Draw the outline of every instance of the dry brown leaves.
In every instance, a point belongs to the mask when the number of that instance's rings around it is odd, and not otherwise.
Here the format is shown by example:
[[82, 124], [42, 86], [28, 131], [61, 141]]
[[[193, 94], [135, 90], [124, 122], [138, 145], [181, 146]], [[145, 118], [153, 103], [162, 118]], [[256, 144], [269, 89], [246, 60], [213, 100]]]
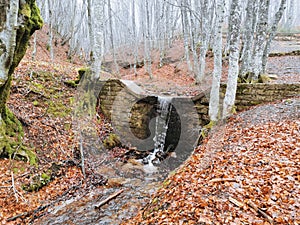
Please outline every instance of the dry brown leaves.
[[[220, 135], [215, 133], [200, 146], [182, 169], [168, 179], [167, 185], [159, 190], [148, 205], [135, 218], [123, 224], [273, 224], [291, 224], [295, 225], [300, 223], [300, 120], [282, 120], [253, 125], [249, 122], [246, 126], [241, 117], [237, 117], [226, 125], [223, 137], [219, 139]], [[218, 148], [211, 148], [211, 142]], [[209, 155], [210, 161], [206, 160]]]
[[[31, 218], [27, 218], [23, 217], [11, 222], [7, 222], [7, 218], [31, 212], [41, 206], [49, 204], [59, 197], [72, 186], [77, 184], [83, 178], [80, 169], [74, 166], [64, 168], [60, 176], [56, 178], [49, 184], [41, 189], [37, 192], [26, 192], [22, 189], [22, 185], [26, 183], [36, 174], [40, 175], [50, 167], [52, 162], [57, 162], [68, 159], [72, 159], [74, 145], [72, 127], [72, 117], [71, 113], [62, 113], [56, 115], [53, 111], [57, 105], [59, 107], [64, 106], [72, 111], [72, 105], [71, 100], [75, 93], [75, 89], [66, 86], [63, 81], [76, 78], [79, 65], [67, 62], [65, 52], [66, 48], [59, 46], [55, 49], [56, 57], [54, 61], [50, 62], [46, 48], [47, 42], [47, 36], [45, 31], [38, 32], [38, 47], [36, 61], [31, 60], [31, 56], [32, 48], [30, 48], [18, 67], [16, 68], [12, 85], [11, 94], [8, 105], [11, 110], [23, 124], [24, 134], [25, 132], [23, 141], [27, 147], [35, 149], [39, 160], [39, 166], [35, 167], [21, 161], [1, 159], [0, 164], [0, 224], [26, 224]], [[12, 187], [12, 175], [13, 173], [15, 192]]]

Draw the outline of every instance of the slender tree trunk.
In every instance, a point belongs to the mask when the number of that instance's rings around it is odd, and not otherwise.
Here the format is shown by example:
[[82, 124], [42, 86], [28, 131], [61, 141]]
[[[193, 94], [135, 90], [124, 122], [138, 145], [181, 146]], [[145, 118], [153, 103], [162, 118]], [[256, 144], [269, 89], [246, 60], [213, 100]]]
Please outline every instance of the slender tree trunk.
[[230, 17], [230, 25], [229, 30], [231, 31], [230, 35], [229, 56], [229, 61], [228, 78], [226, 91], [224, 100], [223, 105], [223, 119], [227, 118], [230, 115], [234, 112], [234, 105], [237, 85], [237, 81], [239, 69], [239, 45], [240, 39], [241, 17], [241, 11], [240, 4], [239, 0], [232, 0], [231, 10]]
[[211, 25], [212, 27], [212, 20], [211, 16], [213, 12], [212, 9], [210, 12], [209, 7], [209, 2], [208, 0], [204, 0], [203, 3], [201, 11], [202, 18], [201, 27], [202, 27], [201, 31], [200, 46], [199, 65], [199, 69], [197, 73], [196, 79], [197, 83], [201, 83], [204, 79], [206, 64], [206, 53], [207, 53], [210, 36], [210, 34], [212, 30]]
[[256, 39], [254, 47], [253, 59], [253, 63], [252, 68], [253, 72], [252, 76], [250, 80], [255, 82], [258, 80], [259, 76], [262, 72], [262, 60], [264, 51], [266, 44], [266, 34], [268, 26], [268, 17], [269, 1], [271, 0], [259, 0], [259, 8], [258, 21], [256, 33]]
[[136, 22], [136, 16], [135, 9], [136, 11], [135, 4], [135, 0], [132, 0], [132, 5], [131, 3], [132, 10], [131, 8], [132, 14], [132, 23], [133, 37], [134, 55], [134, 74], [137, 75], [137, 69], [136, 69], [138, 61], [138, 46], [137, 39]]
[[263, 53], [262, 60], [262, 73], [265, 74], [266, 72], [267, 59], [269, 55], [270, 51], [271, 43], [273, 40], [276, 34], [277, 29], [280, 21], [286, 8], [286, 0], [281, 0], [280, 6], [277, 12], [276, 12], [274, 20], [271, 26], [271, 30], [270, 30], [266, 45]]
[[150, 17], [149, 8], [149, 4], [148, 0], [145, 0], [145, 17], [146, 25], [145, 23], [146, 28], [145, 29], [144, 42], [145, 58], [145, 62], [146, 70], [151, 80], [153, 78], [152, 74], [152, 70], [151, 68], [152, 64], [151, 55], [151, 45], [150, 28]]
[[73, 50], [72, 46], [72, 42], [74, 39], [75, 30], [76, 26], [75, 24], [76, 24], [77, 5], [77, 1], [73, 1], [75, 2], [72, 2], [72, 13], [71, 28], [70, 32], [69, 36], [70, 35], [68, 39], [70, 40], [69, 42], [70, 44], [68, 52], [68, 58], [70, 59], [72, 58]]
[[187, 8], [186, 0], [181, 0], [181, 11], [182, 25], [183, 33], [184, 47], [185, 57], [189, 71], [193, 71], [190, 59], [189, 42], [189, 25], [187, 11], [186, 6]]
[[48, 44], [49, 48], [50, 56], [51, 61], [55, 60], [54, 59], [53, 42], [53, 24], [52, 26], [53, 18], [52, 9], [53, 11], [52, 2], [51, 0], [48, 0], [48, 4], [49, 16], [49, 37]]
[[35, 60], [37, 51], [37, 33], [34, 33], [33, 47], [32, 56], [31, 55], [32, 60]]
[[224, 21], [225, 7], [225, 0], [217, 0], [216, 20], [216, 24], [214, 40], [214, 45], [213, 49], [214, 55], [214, 68], [213, 75], [212, 86], [210, 94], [209, 109], [209, 116], [211, 121], [214, 122], [218, 120], [219, 118], [219, 107], [220, 109], [219, 101], [219, 97], [220, 81], [222, 73], [222, 25]]
[[[88, 0], [88, 18], [89, 34], [91, 51], [90, 56], [91, 54], [91, 71], [94, 77], [97, 78], [100, 76], [101, 67], [103, 54], [104, 50], [104, 28], [103, 24], [104, 16], [104, 0], [99, 0], [95, 1], [92, 6], [91, 0]], [[92, 22], [95, 21], [94, 23]]]
[[249, 72], [251, 68], [252, 63], [252, 49], [255, 30], [254, 19], [256, 16], [255, 10], [254, 9], [254, 5], [256, 0], [248, 0], [246, 11], [245, 27], [245, 31], [243, 37], [244, 44], [241, 59], [242, 59], [240, 72], [240, 76], [241, 80], [247, 79], [246, 78], [246, 76]]
[[[0, 55], [0, 87], [2, 87], [7, 81], [9, 77], [9, 70], [12, 63], [12, 56], [14, 55], [16, 44], [16, 40], [17, 30], [14, 28], [18, 26], [18, 19], [19, 1], [17, 0], [12, 0], [10, 1], [5, 1], [2, 6], [3, 8], [1, 12], [0, 31]], [[9, 10], [7, 9], [9, 6]], [[1, 118], [0, 116], [0, 120], [1, 122]], [[6, 27], [6, 29], [3, 28]]]
[[110, 39], [111, 48], [113, 56], [113, 59], [115, 67], [116, 74], [119, 75], [120, 71], [119, 73], [119, 67], [117, 61], [115, 47], [114, 41], [113, 28], [113, 19], [112, 15], [111, 0], [107, 0], [108, 14], [109, 20], [108, 18], [109, 23]]

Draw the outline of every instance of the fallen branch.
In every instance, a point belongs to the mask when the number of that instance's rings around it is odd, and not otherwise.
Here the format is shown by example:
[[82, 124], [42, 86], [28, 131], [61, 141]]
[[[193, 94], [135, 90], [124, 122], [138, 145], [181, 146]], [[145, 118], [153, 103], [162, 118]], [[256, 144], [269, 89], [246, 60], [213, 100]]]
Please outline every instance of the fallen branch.
[[11, 174], [12, 186], [17, 203], [18, 201], [18, 195], [15, 187], [14, 180], [14, 176], [12, 171]]
[[238, 181], [234, 178], [215, 178], [211, 180], [210, 179], [209, 183], [224, 182], [236, 182]]
[[267, 213], [262, 210], [251, 201], [249, 200], [248, 199], [247, 204], [259, 214], [266, 218], [269, 222], [269, 223], [274, 224], [274, 221], [272, 217], [267, 214]]
[[6, 219], [7, 222], [13, 221], [19, 218], [20, 218], [24, 219], [31, 216], [33, 219], [31, 220], [39, 218], [41, 216], [36, 216], [38, 213], [53, 205], [61, 200], [62, 197], [69, 193], [72, 189], [76, 189], [80, 187], [81, 186], [81, 182], [80, 184], [72, 186], [55, 200], [47, 204], [39, 206], [39, 207], [35, 209], [28, 212], [21, 213], [14, 216]]
[[0, 189], [5, 188], [12, 188], [12, 186], [0, 186]]
[[243, 208], [245, 204], [244, 203], [237, 200], [231, 197], [229, 197], [229, 201], [235, 205], [241, 208]]
[[229, 201], [235, 205], [241, 208], [245, 208], [245, 207], [247, 203], [247, 205], [256, 212], [266, 218], [270, 224], [274, 224], [274, 221], [271, 216], [270, 216], [251, 201], [250, 200], [246, 201], [246, 204], [231, 197], [229, 197]]
[[99, 208], [104, 205], [106, 204], [111, 200], [115, 198], [123, 192], [125, 190], [122, 190], [124, 189], [120, 190], [111, 195], [107, 198], [99, 203], [99, 204], [95, 206], [95, 208]]

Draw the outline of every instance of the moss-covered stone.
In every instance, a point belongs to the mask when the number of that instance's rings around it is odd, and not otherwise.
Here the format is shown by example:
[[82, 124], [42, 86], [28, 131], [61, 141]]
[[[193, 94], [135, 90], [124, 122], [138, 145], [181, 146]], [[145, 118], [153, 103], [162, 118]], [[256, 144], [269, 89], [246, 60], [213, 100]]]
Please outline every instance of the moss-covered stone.
[[64, 81], [65, 85], [69, 86], [70, 87], [76, 88], [80, 82], [84, 75], [85, 74], [88, 72], [90, 72], [90, 69], [88, 68], [82, 68], [78, 69], [78, 75], [76, 79], [74, 80], [70, 80]]
[[112, 149], [112, 148], [121, 146], [121, 142], [119, 138], [116, 134], [111, 133], [103, 142], [104, 147], [109, 148], [107, 149]]

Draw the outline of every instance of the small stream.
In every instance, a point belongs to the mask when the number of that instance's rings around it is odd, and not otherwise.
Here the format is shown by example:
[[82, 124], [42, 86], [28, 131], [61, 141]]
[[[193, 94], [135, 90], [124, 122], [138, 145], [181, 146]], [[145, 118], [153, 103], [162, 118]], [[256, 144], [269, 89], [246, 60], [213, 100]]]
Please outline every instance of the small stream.
[[[184, 141], [167, 159], [158, 158], [157, 155], [163, 155], [168, 147], [165, 142], [168, 130], [168, 125], [172, 108], [172, 97], [158, 97], [159, 104], [158, 115], [156, 118], [154, 141], [154, 150], [146, 158], [139, 160], [129, 160], [125, 163], [109, 158], [108, 154], [103, 150], [97, 153], [97, 145], [100, 145], [98, 138], [88, 129], [82, 145], [90, 160], [97, 158], [101, 161], [100, 165], [95, 168], [98, 174], [103, 174], [108, 180], [107, 187], [92, 188], [87, 194], [74, 197], [56, 206], [49, 208], [47, 214], [33, 223], [42, 225], [65, 224], [108, 224], [117, 225], [134, 216], [138, 211], [142, 207], [148, 203], [153, 193], [162, 185], [162, 181], [167, 177], [170, 172], [182, 164], [192, 152], [193, 148]], [[96, 207], [99, 203], [120, 190], [124, 190], [121, 194], [104, 205], [98, 208]], [[182, 150], [188, 147], [188, 149]], [[87, 127], [88, 125], [82, 126]]]
[[[62, 204], [49, 210], [49, 214], [36, 223], [35, 224], [78, 224], [112, 224], [116, 225], [133, 216], [137, 213], [139, 208], [145, 205], [149, 201], [151, 194], [155, 192], [160, 185], [162, 177], [157, 174], [146, 174], [143, 179], [137, 178], [132, 178], [118, 177], [112, 178], [122, 183], [122, 187], [100, 188], [95, 189], [83, 197], [75, 198], [66, 201]], [[123, 193], [106, 204], [99, 208], [94, 207], [101, 201], [122, 189]], [[128, 175], [134, 176], [134, 171], [136, 169], [133, 165], [131, 173], [126, 171]]]

